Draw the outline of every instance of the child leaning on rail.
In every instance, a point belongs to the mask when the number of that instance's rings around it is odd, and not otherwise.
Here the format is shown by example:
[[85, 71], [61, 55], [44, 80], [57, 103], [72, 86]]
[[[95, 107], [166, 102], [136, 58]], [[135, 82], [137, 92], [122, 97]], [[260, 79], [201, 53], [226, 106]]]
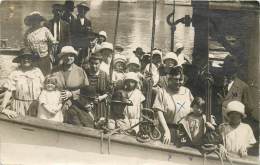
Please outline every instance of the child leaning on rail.
[[240, 155], [238, 156], [243, 157], [247, 156], [247, 152], [248, 148], [252, 147], [252, 145], [256, 143], [256, 140], [253, 133], [252, 129], [249, 125], [242, 122], [242, 118], [246, 118], [245, 110], [245, 106], [239, 101], [232, 101], [227, 104], [227, 108], [226, 109], [225, 114], [228, 120], [228, 123], [224, 123], [219, 126], [219, 129], [224, 141], [224, 146], [221, 148], [225, 147], [226, 151], [230, 154]]
[[44, 83], [45, 83], [45, 87], [42, 91], [39, 97], [38, 117], [38, 118], [55, 121], [59, 122], [63, 122], [63, 118], [62, 109], [61, 111], [62, 106], [61, 91], [60, 92], [57, 88], [57, 80], [56, 78], [51, 76], [47, 76]]
[[195, 97], [191, 104], [191, 106], [192, 112], [179, 121], [179, 125], [185, 130], [184, 137], [179, 137], [179, 140], [177, 140], [179, 145], [183, 143], [196, 147], [201, 146], [203, 143], [203, 139], [207, 129], [215, 130], [215, 128], [216, 124], [213, 116], [211, 116], [211, 122], [207, 122], [206, 119], [206, 115], [204, 114], [205, 110], [205, 106], [206, 104], [204, 100], [200, 97]]

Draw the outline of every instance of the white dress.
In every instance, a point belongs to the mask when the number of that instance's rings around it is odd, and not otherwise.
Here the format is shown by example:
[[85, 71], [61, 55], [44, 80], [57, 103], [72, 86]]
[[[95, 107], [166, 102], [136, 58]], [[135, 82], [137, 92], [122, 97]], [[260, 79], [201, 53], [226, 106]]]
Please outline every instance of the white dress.
[[[61, 110], [61, 106], [62, 106], [60, 101], [61, 93], [62, 92], [55, 90], [57, 91], [51, 91], [43, 90], [39, 98], [39, 102], [38, 115], [39, 118], [49, 120], [60, 122], [63, 122], [63, 115]], [[56, 113], [53, 111], [58, 110], [58, 112]], [[43, 106], [44, 103], [44, 108]]]

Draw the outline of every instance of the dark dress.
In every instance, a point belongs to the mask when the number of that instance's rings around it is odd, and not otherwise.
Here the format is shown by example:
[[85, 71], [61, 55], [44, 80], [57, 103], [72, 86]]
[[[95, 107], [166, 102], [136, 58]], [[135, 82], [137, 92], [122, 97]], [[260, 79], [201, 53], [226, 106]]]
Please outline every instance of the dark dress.
[[[98, 97], [99, 96], [110, 92], [110, 83], [109, 76], [104, 72], [100, 70], [98, 74], [96, 75], [90, 74], [88, 71], [86, 72], [89, 80], [89, 85], [96, 89], [96, 93]], [[97, 120], [101, 117], [106, 117], [107, 115], [107, 105], [106, 100], [103, 100], [103, 101], [96, 105], [94, 115], [95, 120]]]

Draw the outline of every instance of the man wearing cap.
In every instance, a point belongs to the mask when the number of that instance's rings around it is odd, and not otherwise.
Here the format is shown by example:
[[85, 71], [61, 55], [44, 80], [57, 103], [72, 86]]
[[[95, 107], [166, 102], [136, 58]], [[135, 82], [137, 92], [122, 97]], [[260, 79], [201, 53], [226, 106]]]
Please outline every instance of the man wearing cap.
[[82, 49], [79, 51], [79, 55], [77, 60], [77, 64], [79, 65], [81, 64], [83, 59], [88, 55], [88, 48], [90, 44], [90, 37], [92, 30], [92, 28], [91, 23], [89, 19], [87, 19], [86, 15], [89, 10], [89, 7], [88, 7], [86, 2], [83, 2], [77, 5], [78, 14], [77, 17], [72, 23], [71, 30], [72, 44], [77, 50]]
[[53, 35], [55, 39], [55, 40], [59, 42], [58, 52], [60, 52], [60, 50], [63, 46], [70, 45], [70, 29], [69, 24], [65, 21], [61, 19], [64, 7], [60, 4], [53, 4], [52, 8], [53, 18], [50, 20], [48, 22], [46, 26], [47, 26]]
[[224, 144], [225, 149], [230, 153], [237, 154], [243, 157], [247, 156], [247, 152], [248, 148], [252, 147], [252, 145], [256, 143], [256, 140], [254, 136], [253, 132], [251, 128], [248, 124], [242, 123], [241, 119], [246, 117], [245, 110], [245, 106], [239, 101], [232, 101], [228, 103], [226, 108], [225, 115], [228, 119], [228, 123], [225, 123], [219, 126], [221, 127], [219, 128], [223, 138]]
[[137, 47], [136, 50], [133, 51], [133, 52], [137, 58], [141, 61], [143, 57], [143, 56], [145, 53], [141, 47]]

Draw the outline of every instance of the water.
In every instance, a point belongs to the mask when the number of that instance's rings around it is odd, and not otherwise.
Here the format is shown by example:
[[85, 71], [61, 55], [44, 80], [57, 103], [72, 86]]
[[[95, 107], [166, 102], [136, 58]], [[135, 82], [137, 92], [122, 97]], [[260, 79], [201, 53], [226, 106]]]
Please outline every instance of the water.
[[[152, 19], [152, 2], [146, 1], [136, 2], [138, 3], [121, 3], [120, 14], [116, 44], [123, 46], [127, 55], [132, 55], [132, 51], [137, 47], [142, 47], [145, 51], [149, 51], [151, 43]], [[12, 1], [8, 2], [3, 2], [0, 6], [0, 16], [1, 14], [0, 22], [1, 26], [0, 30], [1, 38], [9, 38], [8, 45], [15, 48], [19, 48], [23, 43], [23, 35], [26, 29], [23, 20], [29, 13], [36, 10], [40, 11], [45, 18], [49, 19], [52, 17], [51, 8], [52, 4], [57, 3], [64, 3], [60, 1], [47, 1]], [[92, 22], [93, 29], [97, 32], [103, 30], [107, 32], [109, 42], [113, 42], [116, 14], [117, 2], [97, 0], [88, 1], [90, 8], [90, 12], [88, 13], [88, 17]], [[172, 12], [172, 6], [159, 3], [157, 7], [156, 28], [155, 43], [155, 47], [161, 48], [165, 52], [169, 51], [170, 47], [170, 26], [167, 24], [166, 19], [167, 15]], [[184, 27], [184, 25], [178, 23], [175, 38], [175, 42], [183, 42], [186, 54], [191, 55], [193, 47], [194, 30], [192, 26], [188, 27]], [[14, 67], [9, 67], [11, 59], [10, 57], [0, 56], [0, 76], [7, 76]], [[176, 11], [175, 20], [183, 17], [187, 14], [192, 16], [192, 7], [188, 6], [177, 6]]]

